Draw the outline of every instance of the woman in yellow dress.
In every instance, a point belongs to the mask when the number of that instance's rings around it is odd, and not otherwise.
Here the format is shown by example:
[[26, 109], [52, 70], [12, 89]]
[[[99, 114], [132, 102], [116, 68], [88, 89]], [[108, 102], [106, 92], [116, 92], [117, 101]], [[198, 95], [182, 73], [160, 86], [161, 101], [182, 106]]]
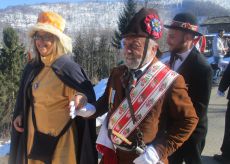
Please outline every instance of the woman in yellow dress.
[[69, 115], [69, 104], [75, 94], [86, 95], [87, 99], [92, 102], [96, 100], [92, 85], [80, 66], [72, 60], [71, 56], [72, 46], [71, 39], [67, 35], [63, 33], [65, 26], [65, 20], [58, 14], [54, 12], [43, 12], [39, 14], [37, 22], [29, 31], [29, 35], [32, 40], [33, 53], [34, 58], [26, 65], [22, 78], [13, 118], [13, 125], [11, 139], [11, 144], [9, 164], [44, 164], [60, 164], [97, 163], [97, 154], [95, 148], [95, 139], [96, 135], [95, 126], [95, 120], [84, 120], [79, 117], [72, 120]]

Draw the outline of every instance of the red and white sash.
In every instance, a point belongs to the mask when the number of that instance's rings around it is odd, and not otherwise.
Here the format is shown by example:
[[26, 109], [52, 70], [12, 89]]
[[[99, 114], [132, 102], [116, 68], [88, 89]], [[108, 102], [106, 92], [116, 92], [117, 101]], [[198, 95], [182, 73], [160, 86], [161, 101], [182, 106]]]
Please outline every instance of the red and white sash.
[[[130, 94], [131, 102], [133, 106], [134, 112], [137, 122], [133, 124], [130, 113], [127, 99], [124, 99], [113, 114], [111, 116], [109, 120], [108, 128], [113, 130], [117, 132], [123, 136], [127, 138], [130, 134], [141, 122], [159, 99], [167, 90], [174, 80], [178, 75], [177, 73], [169, 69], [169, 68], [159, 61], [150, 66], [150, 67], [145, 74], [141, 77], [137, 83], [136, 87], [131, 90]], [[121, 139], [117, 137], [112, 135], [111, 138], [113, 143], [119, 144], [123, 143]]]

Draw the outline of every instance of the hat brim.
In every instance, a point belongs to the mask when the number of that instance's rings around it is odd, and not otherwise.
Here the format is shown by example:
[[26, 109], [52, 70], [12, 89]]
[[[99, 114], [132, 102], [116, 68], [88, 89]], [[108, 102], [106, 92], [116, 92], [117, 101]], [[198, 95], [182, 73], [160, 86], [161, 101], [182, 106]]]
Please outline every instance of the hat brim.
[[68, 36], [62, 32], [58, 29], [48, 24], [38, 23], [30, 28], [29, 29], [28, 33], [29, 37], [31, 37], [32, 38], [34, 34], [38, 31], [43, 31], [48, 32], [54, 35], [59, 38], [60, 41], [64, 48], [65, 49], [69, 52], [72, 52], [72, 39]]
[[170, 29], [174, 29], [183, 31], [191, 33], [195, 35], [196, 36], [203, 36], [203, 34], [199, 33], [199, 32], [188, 29], [183, 28], [181, 27], [168, 25], [164, 25], [165, 28]]
[[148, 38], [146, 37], [153, 39], [155, 39], [149, 35], [148, 35], [145, 33], [137, 33], [139, 34], [135, 33], [129, 33], [127, 34], [122, 35], [122, 38], [133, 37], [139, 37]]

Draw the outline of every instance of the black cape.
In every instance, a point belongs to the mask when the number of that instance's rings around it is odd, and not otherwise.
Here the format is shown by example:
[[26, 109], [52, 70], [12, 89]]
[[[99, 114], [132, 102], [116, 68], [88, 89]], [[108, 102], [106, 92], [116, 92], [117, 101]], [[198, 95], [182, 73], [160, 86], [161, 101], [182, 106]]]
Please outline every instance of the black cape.
[[[18, 133], [12, 125], [11, 138], [10, 153], [9, 160], [9, 164], [22, 164], [23, 159], [26, 159], [25, 164], [27, 163], [26, 155], [27, 153], [27, 121], [28, 113], [30, 105], [31, 97], [31, 84], [34, 78], [37, 76], [44, 66], [44, 65], [41, 61], [39, 62], [32, 61], [27, 64], [25, 68], [22, 76], [13, 116], [13, 121], [20, 113], [23, 117], [23, 121], [24, 133]], [[71, 59], [70, 55], [63, 55], [54, 62], [51, 66], [53, 70], [59, 79], [66, 85], [80, 92], [84, 93], [87, 97], [89, 102], [91, 103], [95, 102], [95, 94], [91, 83], [82, 68], [76, 63]], [[84, 119], [80, 117], [76, 117], [74, 120], [76, 123], [76, 147], [76, 155], [78, 164], [97, 164], [98, 157], [95, 145], [96, 137], [96, 123], [95, 119]]]

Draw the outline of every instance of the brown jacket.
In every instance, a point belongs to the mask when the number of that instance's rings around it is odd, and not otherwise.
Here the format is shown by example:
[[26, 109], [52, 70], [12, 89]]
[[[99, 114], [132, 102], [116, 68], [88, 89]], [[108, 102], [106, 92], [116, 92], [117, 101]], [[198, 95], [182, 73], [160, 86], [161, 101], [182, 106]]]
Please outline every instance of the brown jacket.
[[[146, 144], [152, 144], [156, 150], [160, 158], [164, 163], [168, 163], [167, 157], [180, 147], [186, 139], [187, 140], [195, 128], [198, 121], [198, 118], [190, 98], [188, 95], [187, 90], [183, 77], [179, 75], [164, 95], [162, 96], [139, 126], [144, 135], [143, 139]], [[121, 77], [126, 70], [126, 66], [121, 66], [113, 69], [108, 81], [106, 89], [102, 97], [101, 96], [95, 105], [97, 110], [95, 117], [96, 116], [101, 115], [106, 112], [108, 112], [109, 90], [112, 88], [115, 92], [113, 108], [108, 114], [109, 117], [119, 105], [125, 97], [125, 91], [122, 86]], [[128, 152], [118, 149], [117, 150], [117, 155], [119, 164], [133, 164], [133, 160], [138, 156], [135, 152]], [[128, 138], [133, 142], [135, 130]]]

